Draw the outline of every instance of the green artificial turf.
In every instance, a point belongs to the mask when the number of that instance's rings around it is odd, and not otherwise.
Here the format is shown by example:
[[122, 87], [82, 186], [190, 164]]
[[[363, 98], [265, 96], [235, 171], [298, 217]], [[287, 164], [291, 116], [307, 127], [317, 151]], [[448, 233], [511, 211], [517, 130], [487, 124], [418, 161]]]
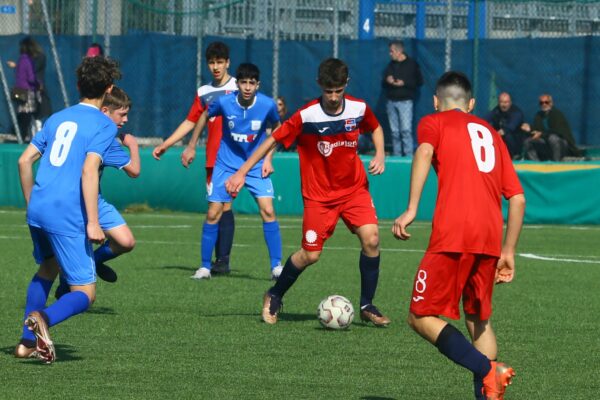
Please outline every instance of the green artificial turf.
[[[27, 285], [36, 268], [31, 255], [32, 248], [23, 210], [0, 210], [0, 305], [0, 398], [165, 399], [472, 399], [472, 374], [444, 358], [439, 352], [409, 329], [405, 322], [414, 272], [427, 244], [430, 224], [419, 221], [410, 227], [413, 237], [407, 242], [396, 241], [391, 234], [391, 221], [381, 221], [380, 232], [382, 249], [380, 282], [375, 303], [393, 322], [383, 329], [363, 324], [357, 316], [349, 331], [328, 331], [321, 328], [315, 316], [318, 303], [328, 295], [339, 294], [349, 298], [358, 309], [359, 287], [359, 242], [341, 223], [328, 243], [319, 262], [308, 269], [286, 295], [279, 323], [271, 327], [259, 321], [263, 293], [271, 286], [269, 264], [260, 218], [237, 214], [231, 275], [202, 282], [189, 279], [199, 264], [199, 244], [203, 215], [160, 212], [124, 215], [138, 240], [134, 251], [108, 263], [120, 274], [116, 284], [98, 282], [97, 301], [89, 311], [50, 329], [59, 357], [53, 365], [43, 365], [37, 360], [16, 360], [11, 355], [19, 336]], [[525, 226], [518, 252], [548, 259], [517, 256], [517, 276], [512, 284], [499, 286], [495, 292], [493, 324], [499, 341], [499, 359], [511, 364], [518, 373], [505, 399], [594, 399], [600, 391], [597, 377], [600, 366], [598, 329], [600, 312], [600, 227], [548, 226]], [[301, 218], [280, 217], [285, 258], [299, 247], [301, 236]], [[454, 324], [464, 332], [462, 321]]]

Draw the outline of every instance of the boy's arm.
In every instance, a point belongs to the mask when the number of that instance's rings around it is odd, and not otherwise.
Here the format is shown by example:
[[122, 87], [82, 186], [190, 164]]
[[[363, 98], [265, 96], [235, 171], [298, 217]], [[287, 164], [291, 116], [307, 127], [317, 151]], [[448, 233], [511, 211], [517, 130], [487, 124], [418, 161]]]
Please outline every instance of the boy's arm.
[[199, 119], [194, 128], [192, 136], [188, 144], [182, 153], [181, 158], [182, 165], [187, 168], [194, 161], [196, 153], [196, 149], [197, 143], [208, 120], [208, 113], [206, 109], [201, 115]]
[[406, 211], [395, 220], [392, 229], [394, 236], [398, 239], [405, 240], [409, 239], [411, 235], [407, 232], [407, 228], [413, 221], [416, 216], [420, 200], [425, 183], [428, 176], [434, 151], [434, 147], [428, 143], [422, 143], [417, 149], [414, 155], [411, 173], [410, 191], [408, 205]]
[[372, 139], [375, 149], [375, 155], [371, 160], [369, 164], [368, 172], [373, 175], [378, 175], [383, 173], [385, 169], [385, 161], [384, 138], [384, 132], [380, 124], [372, 133]]
[[244, 185], [246, 173], [271, 151], [276, 147], [276, 142], [272, 135], [271, 135], [257, 148], [240, 168], [225, 182], [226, 190], [234, 197], [241, 189]]
[[[267, 177], [274, 172], [274, 168], [272, 162], [273, 156], [276, 150], [276, 147], [273, 147], [266, 155], [263, 162], [262, 171], [262, 177], [265, 178]], [[273, 131], [274, 131], [281, 126], [281, 122], [278, 122], [273, 125], [272, 130]]]
[[98, 209], [99, 170], [101, 163], [101, 159], [96, 153], [89, 153], [86, 157], [83, 167], [81, 180], [83, 197], [88, 221], [87, 222], [86, 231], [89, 240], [94, 243], [102, 243], [105, 238], [104, 232], [99, 224]]
[[30, 144], [23, 152], [18, 161], [19, 174], [22, 191], [26, 204], [28, 205], [33, 187], [34, 183], [33, 170], [33, 165], [41, 156], [41, 155], [36, 147]]
[[152, 154], [155, 159], [160, 160], [160, 156], [164, 154], [167, 149], [179, 141], [189, 133], [194, 127], [195, 123], [187, 119], [185, 119], [167, 139], [163, 143], [158, 146], [154, 148]]
[[128, 148], [130, 153], [130, 162], [127, 166], [123, 167], [123, 169], [129, 177], [136, 178], [138, 177], [141, 171], [141, 162], [139, 152], [139, 147], [136, 139], [133, 135], [129, 134], [125, 134], [122, 138], [122, 144]]
[[525, 208], [525, 198], [523, 194], [519, 194], [508, 198], [509, 205], [506, 231], [500, 257], [498, 261], [496, 275], [496, 283], [507, 283], [513, 280], [515, 271], [514, 258], [517, 244], [520, 234], [522, 228]]

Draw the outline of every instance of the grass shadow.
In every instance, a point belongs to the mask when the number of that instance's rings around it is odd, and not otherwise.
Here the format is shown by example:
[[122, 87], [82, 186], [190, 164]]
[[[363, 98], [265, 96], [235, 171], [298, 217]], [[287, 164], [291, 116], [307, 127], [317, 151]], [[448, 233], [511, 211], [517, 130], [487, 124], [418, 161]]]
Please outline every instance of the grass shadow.
[[171, 269], [185, 271], [195, 272], [197, 269], [197, 267], [181, 266], [174, 266], [169, 265], [165, 266], [160, 266], [156, 268], [167, 269]]
[[90, 314], [107, 315], [118, 315], [113, 308], [109, 307], [97, 307], [93, 306], [87, 310], [86, 313]]
[[[76, 354], [76, 350], [73, 346], [67, 345], [56, 345], [55, 343], [55, 348], [57, 357], [55, 362], [66, 362], [79, 361], [84, 359]], [[39, 365], [45, 365], [35, 358], [28, 359], [15, 359], [25, 364], [38, 366]], [[14, 351], [15, 346], [6, 347], [0, 348], [0, 352], [12, 356]]]

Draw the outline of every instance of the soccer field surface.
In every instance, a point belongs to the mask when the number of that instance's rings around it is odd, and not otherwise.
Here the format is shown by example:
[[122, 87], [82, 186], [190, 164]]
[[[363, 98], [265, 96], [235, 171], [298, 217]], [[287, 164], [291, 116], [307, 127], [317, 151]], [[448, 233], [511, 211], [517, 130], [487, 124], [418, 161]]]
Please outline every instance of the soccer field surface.
[[[120, 274], [115, 285], [99, 281], [96, 302], [89, 311], [51, 329], [58, 359], [53, 365], [43, 365], [37, 360], [15, 360], [11, 354], [19, 338], [26, 288], [36, 268], [31, 255], [32, 246], [22, 210], [0, 210], [0, 248], [3, 260], [0, 272], [0, 398], [171, 399], [472, 399], [471, 374], [444, 358], [435, 348], [416, 335], [405, 323], [414, 272], [426, 246], [431, 224], [419, 221], [409, 228], [413, 236], [407, 243], [393, 239], [390, 220], [381, 221], [380, 230], [382, 252], [380, 282], [375, 303], [393, 322], [387, 329], [363, 324], [357, 316], [349, 331], [328, 331], [321, 328], [316, 317], [317, 306], [326, 296], [337, 293], [350, 299], [358, 310], [359, 284], [359, 242], [341, 223], [327, 244], [320, 261], [305, 272], [284, 299], [284, 308], [275, 327], [260, 322], [262, 295], [271, 286], [268, 258], [259, 217], [237, 214], [231, 275], [198, 282], [189, 278], [199, 265], [199, 240], [204, 216], [199, 214], [156, 212], [124, 215], [138, 241], [134, 251], [108, 263]], [[600, 226], [524, 226], [518, 251], [516, 277], [513, 283], [496, 287], [492, 321], [498, 337], [499, 359], [512, 365], [518, 373], [505, 399], [595, 399], [600, 391], [599, 319], [600, 313]], [[285, 258], [300, 245], [301, 219], [297, 217], [280, 217]], [[455, 326], [465, 332], [462, 321], [455, 321]]]

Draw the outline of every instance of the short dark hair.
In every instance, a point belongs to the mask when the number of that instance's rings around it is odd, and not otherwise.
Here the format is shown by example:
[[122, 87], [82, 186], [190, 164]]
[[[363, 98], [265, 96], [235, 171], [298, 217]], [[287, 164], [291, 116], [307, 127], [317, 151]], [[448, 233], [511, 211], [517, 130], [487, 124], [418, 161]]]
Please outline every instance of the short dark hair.
[[209, 44], [205, 52], [206, 61], [213, 59], [222, 59], [229, 60], [229, 47], [225, 43], [218, 41]]
[[394, 46], [394, 47], [404, 49], [404, 44], [402, 40], [393, 40], [389, 42], [389, 47]]
[[109, 87], [117, 80], [121, 78], [121, 74], [117, 62], [112, 59], [101, 56], [95, 57], [84, 57], [76, 71], [77, 79], [77, 83], [81, 97], [91, 99], [101, 98]]
[[439, 78], [436, 85], [436, 96], [440, 99], [449, 99], [455, 101], [463, 101], [468, 102], [472, 97], [472, 89], [470, 81], [464, 73], [456, 71], [448, 71]]
[[328, 58], [321, 63], [318, 70], [318, 77], [317, 81], [320, 86], [327, 88], [332, 88], [344, 86], [348, 80], [348, 67], [342, 60], [334, 58]]
[[107, 93], [103, 101], [102, 106], [107, 108], [112, 111], [114, 111], [123, 108], [129, 108], [133, 105], [129, 97], [125, 91], [119, 87], [114, 86], [110, 93]]
[[238, 66], [236, 73], [236, 80], [249, 79], [255, 79], [256, 81], [260, 81], [260, 73], [259, 68], [255, 65], [251, 63], [243, 63]]

